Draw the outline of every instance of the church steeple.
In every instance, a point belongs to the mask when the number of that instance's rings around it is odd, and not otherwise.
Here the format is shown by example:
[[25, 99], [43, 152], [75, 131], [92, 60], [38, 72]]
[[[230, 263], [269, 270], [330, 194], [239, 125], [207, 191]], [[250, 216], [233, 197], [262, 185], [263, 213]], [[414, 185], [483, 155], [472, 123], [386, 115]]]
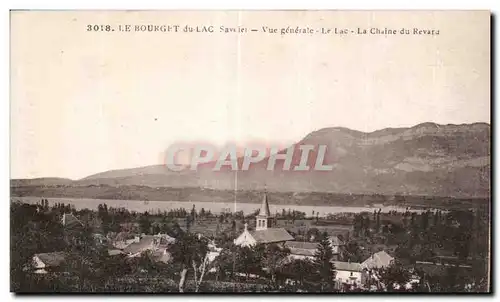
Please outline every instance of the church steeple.
[[266, 217], [270, 216], [269, 203], [268, 205], [267, 191], [264, 195], [261, 206], [259, 213], [259, 216], [266, 216]]
[[269, 219], [271, 214], [270, 213], [268, 200], [267, 196], [267, 192], [265, 192], [259, 213], [256, 218], [256, 230], [264, 230], [270, 227], [270, 221]]

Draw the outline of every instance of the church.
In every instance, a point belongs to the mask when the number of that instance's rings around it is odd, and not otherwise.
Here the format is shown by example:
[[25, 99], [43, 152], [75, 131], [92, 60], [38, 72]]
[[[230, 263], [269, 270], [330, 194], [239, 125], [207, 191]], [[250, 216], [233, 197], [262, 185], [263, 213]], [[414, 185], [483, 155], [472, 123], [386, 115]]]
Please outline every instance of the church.
[[244, 246], [250, 246], [258, 244], [268, 244], [272, 243], [282, 245], [289, 241], [295, 240], [284, 228], [273, 228], [273, 220], [270, 213], [267, 195], [265, 193], [259, 213], [256, 217], [256, 229], [252, 231], [248, 231], [248, 224], [245, 224], [245, 228], [242, 234], [234, 240], [235, 245]]

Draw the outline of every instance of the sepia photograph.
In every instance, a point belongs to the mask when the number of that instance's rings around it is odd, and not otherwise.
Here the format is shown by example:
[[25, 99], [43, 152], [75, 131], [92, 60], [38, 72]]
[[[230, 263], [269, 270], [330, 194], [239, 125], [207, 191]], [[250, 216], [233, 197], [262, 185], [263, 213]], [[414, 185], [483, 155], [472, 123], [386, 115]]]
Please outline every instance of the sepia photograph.
[[328, 293], [333, 294], [492, 293], [491, 176], [491, 11], [481, 10], [420, 11], [264, 10], [150, 11], [146, 10], [10, 10], [10, 291], [17, 294], [40, 293], [190, 293]]

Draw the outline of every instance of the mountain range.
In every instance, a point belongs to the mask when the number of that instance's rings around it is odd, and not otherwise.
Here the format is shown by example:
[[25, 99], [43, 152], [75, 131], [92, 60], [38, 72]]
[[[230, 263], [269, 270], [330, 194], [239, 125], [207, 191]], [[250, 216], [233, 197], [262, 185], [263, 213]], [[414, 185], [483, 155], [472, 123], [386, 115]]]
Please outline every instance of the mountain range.
[[[216, 190], [260, 190], [265, 188], [270, 191], [285, 192], [321, 192], [351, 194], [384, 194], [438, 196], [448, 196], [460, 198], [482, 198], [490, 196], [490, 125], [485, 123], [453, 125], [442, 125], [431, 123], [424, 123], [408, 128], [389, 128], [367, 133], [339, 127], [321, 129], [308, 134], [301, 140], [292, 146], [296, 150], [302, 145], [327, 145], [325, 163], [333, 165], [333, 171], [309, 171], [301, 172], [278, 169], [267, 171], [267, 160], [251, 165], [249, 170], [235, 172], [228, 169], [218, 172], [212, 171], [213, 163], [204, 164], [196, 171], [186, 170], [179, 172], [170, 171], [163, 165], [159, 165], [128, 169], [107, 171], [76, 180], [57, 178], [11, 179], [11, 187], [42, 186], [64, 186], [79, 187], [104, 185], [116, 186], [177, 187], [209, 188]], [[298, 165], [300, 160], [300, 152], [294, 152], [292, 168]], [[238, 158], [240, 165], [244, 158]], [[277, 168], [283, 162], [277, 161]]]

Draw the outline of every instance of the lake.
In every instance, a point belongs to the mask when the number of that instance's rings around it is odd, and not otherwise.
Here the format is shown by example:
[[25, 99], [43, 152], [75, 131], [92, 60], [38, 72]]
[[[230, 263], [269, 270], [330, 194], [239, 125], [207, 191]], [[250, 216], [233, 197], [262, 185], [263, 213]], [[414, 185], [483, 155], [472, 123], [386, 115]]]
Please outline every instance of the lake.
[[[76, 209], [97, 209], [98, 205], [106, 203], [108, 207], [118, 208], [122, 207], [131, 211], [142, 212], [146, 211], [155, 212], [159, 209], [161, 211], [182, 208], [189, 210], [195, 205], [198, 212], [201, 208], [211, 211], [214, 214], [218, 214], [224, 211], [243, 211], [245, 215], [250, 214], [260, 208], [260, 204], [254, 203], [201, 202], [191, 201], [148, 201], [146, 204], [144, 201], [130, 200], [91, 199], [77, 198], [46, 198], [49, 202], [49, 206], [58, 203], [62, 203], [74, 205]], [[393, 206], [367, 207], [326, 206], [283, 205], [274, 205], [270, 204], [270, 210], [272, 214], [290, 209], [304, 212], [309, 216], [314, 210], [315, 216], [317, 212], [321, 216], [326, 216], [327, 214], [372, 212], [380, 208], [383, 212], [394, 211], [403, 212], [407, 208]], [[34, 204], [40, 201], [43, 197], [13, 197], [10, 199], [14, 201], [18, 200], [27, 203]], [[412, 209], [413, 212], [421, 212], [424, 210], [418, 209]]]

